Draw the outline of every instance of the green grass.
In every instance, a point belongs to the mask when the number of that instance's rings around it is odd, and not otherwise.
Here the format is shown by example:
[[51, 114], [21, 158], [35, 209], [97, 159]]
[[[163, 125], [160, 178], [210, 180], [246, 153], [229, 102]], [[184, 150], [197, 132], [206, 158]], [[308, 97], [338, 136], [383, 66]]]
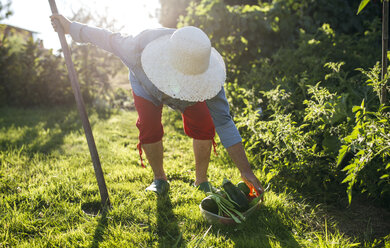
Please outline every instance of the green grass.
[[[76, 111], [62, 108], [48, 108], [26, 110], [11, 108], [1, 108], [0, 113], [0, 181], [0, 247], [352, 247], [355, 242], [341, 233], [333, 223], [326, 222], [318, 207], [313, 207], [303, 201], [298, 201], [286, 193], [268, 192], [265, 197], [265, 204], [243, 224], [238, 226], [211, 226], [202, 218], [198, 205], [205, 196], [192, 187], [194, 180], [194, 160], [192, 150], [192, 141], [184, 135], [175, 112], [164, 109], [164, 147], [165, 153], [164, 162], [171, 188], [168, 197], [160, 198], [144, 190], [154, 178], [149, 166], [145, 169], [140, 166], [138, 152], [136, 148], [138, 133], [135, 123], [137, 117], [135, 112], [116, 111], [104, 114], [90, 113], [90, 119], [112, 205], [110, 211], [98, 214], [100, 197], [85, 137]], [[219, 186], [225, 176], [236, 183], [240, 180], [238, 171], [227, 158], [220, 144], [217, 156], [213, 155], [209, 171], [209, 179], [214, 185]], [[261, 180], [265, 179], [259, 170], [255, 173]]]

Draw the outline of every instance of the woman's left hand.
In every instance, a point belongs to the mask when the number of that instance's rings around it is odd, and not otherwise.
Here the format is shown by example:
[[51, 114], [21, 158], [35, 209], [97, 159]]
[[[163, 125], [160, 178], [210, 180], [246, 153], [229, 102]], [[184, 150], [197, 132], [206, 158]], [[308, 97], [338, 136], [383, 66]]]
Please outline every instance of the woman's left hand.
[[264, 189], [261, 185], [259, 180], [258, 179], [253, 173], [254, 172], [250, 171], [248, 172], [243, 172], [241, 173], [241, 177], [246, 184], [252, 185], [257, 195], [261, 195], [264, 191]]

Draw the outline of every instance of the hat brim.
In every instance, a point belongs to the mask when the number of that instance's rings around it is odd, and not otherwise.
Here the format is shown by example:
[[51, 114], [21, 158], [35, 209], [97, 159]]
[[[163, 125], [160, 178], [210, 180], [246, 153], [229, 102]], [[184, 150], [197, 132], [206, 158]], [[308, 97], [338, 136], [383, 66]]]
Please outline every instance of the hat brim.
[[226, 79], [226, 73], [225, 64], [221, 55], [213, 48], [211, 49], [210, 62], [207, 70], [201, 74], [191, 75], [184, 74], [173, 67], [169, 61], [168, 52], [169, 51], [168, 46], [170, 35], [165, 35], [149, 43], [142, 52], [141, 59], [142, 66], [145, 73], [153, 84], [160, 90], [169, 96], [178, 99], [193, 102], [198, 102], [213, 98], [213, 97], [219, 93]]

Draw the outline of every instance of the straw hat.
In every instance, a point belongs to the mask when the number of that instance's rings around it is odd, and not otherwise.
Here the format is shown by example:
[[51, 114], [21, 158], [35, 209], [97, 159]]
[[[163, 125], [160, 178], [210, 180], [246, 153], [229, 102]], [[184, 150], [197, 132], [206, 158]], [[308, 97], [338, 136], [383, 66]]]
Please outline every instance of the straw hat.
[[171, 35], [165, 35], [149, 43], [142, 52], [141, 59], [142, 66], [144, 71], [152, 83], [161, 91], [173, 98], [193, 102], [203, 101], [212, 98], [221, 90], [226, 78], [226, 74], [225, 65], [222, 56], [212, 47], [209, 39], [203, 31], [196, 27], [188, 26], [177, 30]]

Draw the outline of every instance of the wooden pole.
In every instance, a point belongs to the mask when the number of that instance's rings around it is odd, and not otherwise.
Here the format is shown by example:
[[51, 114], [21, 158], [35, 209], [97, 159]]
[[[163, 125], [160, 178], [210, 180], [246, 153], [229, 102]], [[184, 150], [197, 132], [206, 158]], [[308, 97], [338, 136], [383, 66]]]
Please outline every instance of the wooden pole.
[[[110, 202], [106, 185], [97, 150], [91, 128], [87, 115], [83, 99], [81, 93], [77, 75], [71, 57], [70, 51], [65, 37], [64, 32], [60, 23], [56, 23], [57, 29], [58, 34], [63, 52], [69, 76], [77, 105], [77, 106], [84, 130], [89, 148], [99, 189], [101, 200], [103, 206], [110, 206]], [[58, 14], [57, 6], [56, 5], [55, 0], [49, 0], [50, 7], [53, 14]]]
[[[385, 77], [387, 73], [388, 61], [387, 55], [388, 47], [388, 28], [389, 8], [389, 1], [387, 0], [383, 0], [382, 24], [382, 68], [381, 79], [383, 80]], [[380, 103], [382, 104], [386, 104], [387, 102], [387, 89], [386, 87], [387, 83], [382, 86], [381, 92]]]

